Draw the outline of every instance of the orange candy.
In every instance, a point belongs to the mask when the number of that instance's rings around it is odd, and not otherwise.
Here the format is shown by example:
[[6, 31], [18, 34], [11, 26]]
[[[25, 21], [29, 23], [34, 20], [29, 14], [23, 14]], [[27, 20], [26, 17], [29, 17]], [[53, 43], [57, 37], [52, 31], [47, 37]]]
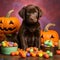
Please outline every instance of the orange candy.
[[15, 52], [13, 52], [9, 55], [14, 56], [15, 56]]
[[33, 52], [30, 53], [32, 57], [36, 57], [36, 54]]
[[48, 54], [44, 54], [44, 56], [47, 60], [49, 57], [49, 55]]
[[38, 51], [38, 48], [34, 47], [34, 49], [33, 47], [34, 51]]
[[13, 46], [17, 46], [17, 43], [14, 43]]
[[30, 51], [30, 48], [27, 48], [26, 50], [27, 52]]
[[59, 56], [60, 54], [60, 50], [57, 50], [56, 52]]
[[21, 54], [21, 57], [25, 58], [26, 56], [26, 52], [24, 50]]
[[19, 55], [19, 51], [17, 51], [16, 50], [15, 55]]

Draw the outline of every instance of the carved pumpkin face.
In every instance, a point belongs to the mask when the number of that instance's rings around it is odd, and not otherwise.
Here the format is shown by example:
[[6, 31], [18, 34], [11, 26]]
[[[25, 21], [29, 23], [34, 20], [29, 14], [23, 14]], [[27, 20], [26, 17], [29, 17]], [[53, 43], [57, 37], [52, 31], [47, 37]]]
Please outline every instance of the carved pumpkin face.
[[20, 26], [20, 21], [15, 17], [11, 17], [9, 18], [5, 18], [5, 22], [4, 31], [6, 33], [12, 33], [18, 31]]
[[[47, 26], [43, 32], [42, 30], [41, 33], [41, 43], [43, 43], [47, 40], [52, 40], [54, 46], [57, 42], [58, 45], [59, 36], [58, 33], [54, 30], [49, 30], [47, 29], [46, 31], [46, 28], [49, 26]], [[53, 26], [53, 24], [50, 25]]]
[[[9, 33], [7, 34], [12, 33], [13, 33], [18, 31], [20, 26], [20, 21], [15, 17], [1, 17], [0, 20], [0, 31], [5, 33]], [[9, 15], [11, 12], [10, 10]]]

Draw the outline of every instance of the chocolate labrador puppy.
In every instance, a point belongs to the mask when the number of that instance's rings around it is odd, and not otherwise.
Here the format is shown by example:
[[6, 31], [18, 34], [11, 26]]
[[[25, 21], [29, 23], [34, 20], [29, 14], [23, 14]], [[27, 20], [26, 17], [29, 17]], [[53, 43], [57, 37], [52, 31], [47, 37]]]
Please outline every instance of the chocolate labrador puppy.
[[19, 12], [19, 17], [20, 15], [23, 19], [23, 21], [18, 33], [18, 36], [17, 36], [19, 43], [18, 43], [20, 48], [25, 49], [28, 47], [35, 47], [40, 48], [40, 23], [38, 21], [40, 16], [41, 18], [42, 14], [41, 8], [40, 10], [37, 6], [31, 5], [30, 5], [23, 7]]

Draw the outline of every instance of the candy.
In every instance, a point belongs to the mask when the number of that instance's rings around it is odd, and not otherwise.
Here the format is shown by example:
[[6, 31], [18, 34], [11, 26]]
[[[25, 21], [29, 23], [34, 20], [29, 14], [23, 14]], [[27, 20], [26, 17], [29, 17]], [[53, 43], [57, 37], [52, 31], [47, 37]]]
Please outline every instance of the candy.
[[30, 50], [30, 48], [27, 48], [26, 51], [29, 52]]
[[13, 46], [17, 46], [17, 43], [14, 43]]
[[41, 53], [40, 52], [39, 57], [42, 57], [44, 55]]
[[56, 52], [59, 56], [60, 54], [60, 50], [57, 50]]
[[33, 52], [33, 48], [32, 49], [31, 47], [30, 52]]
[[36, 57], [36, 54], [33, 52], [30, 53], [32, 57]]
[[48, 50], [45, 52], [48, 54], [50, 54], [50, 51]]
[[22, 58], [25, 58], [26, 56], [26, 52], [24, 50], [21, 55]]
[[2, 40], [1, 46], [5, 47], [9, 47], [18, 46], [18, 44], [13, 42], [3, 41]]
[[19, 55], [19, 52], [17, 51], [16, 50], [15, 55]]
[[44, 58], [48, 59], [49, 57], [49, 55], [48, 54], [44, 54]]
[[53, 53], [51, 51], [49, 55], [51, 58], [53, 55]]
[[44, 44], [48, 44], [49, 39], [48, 41], [47, 39], [44, 43]]
[[30, 57], [30, 53], [27, 53], [26, 56], [29, 57]]
[[51, 47], [53, 44], [51, 40], [47, 40], [44, 42], [44, 46], [46, 47], [48, 47], [46, 46]]
[[9, 55], [14, 56], [15, 56], [15, 52], [13, 52]]

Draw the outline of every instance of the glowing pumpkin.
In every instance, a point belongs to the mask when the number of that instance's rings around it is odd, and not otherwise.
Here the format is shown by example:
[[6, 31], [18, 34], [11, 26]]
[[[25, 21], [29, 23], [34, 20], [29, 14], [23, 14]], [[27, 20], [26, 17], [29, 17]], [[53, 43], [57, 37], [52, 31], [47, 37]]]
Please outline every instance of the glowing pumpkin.
[[41, 42], [43, 45], [45, 41], [48, 40], [52, 40], [53, 44], [54, 45], [58, 44], [59, 37], [58, 33], [54, 30], [49, 30], [47, 29], [51, 26], [55, 26], [55, 24], [50, 23], [48, 24], [47, 25], [44, 30], [45, 31], [41, 31]]
[[20, 26], [20, 21], [15, 17], [10, 17], [10, 14], [15, 10], [10, 10], [7, 15], [6, 17], [0, 17], [0, 32], [4, 31], [2, 32], [7, 33], [13, 33], [18, 31]]

